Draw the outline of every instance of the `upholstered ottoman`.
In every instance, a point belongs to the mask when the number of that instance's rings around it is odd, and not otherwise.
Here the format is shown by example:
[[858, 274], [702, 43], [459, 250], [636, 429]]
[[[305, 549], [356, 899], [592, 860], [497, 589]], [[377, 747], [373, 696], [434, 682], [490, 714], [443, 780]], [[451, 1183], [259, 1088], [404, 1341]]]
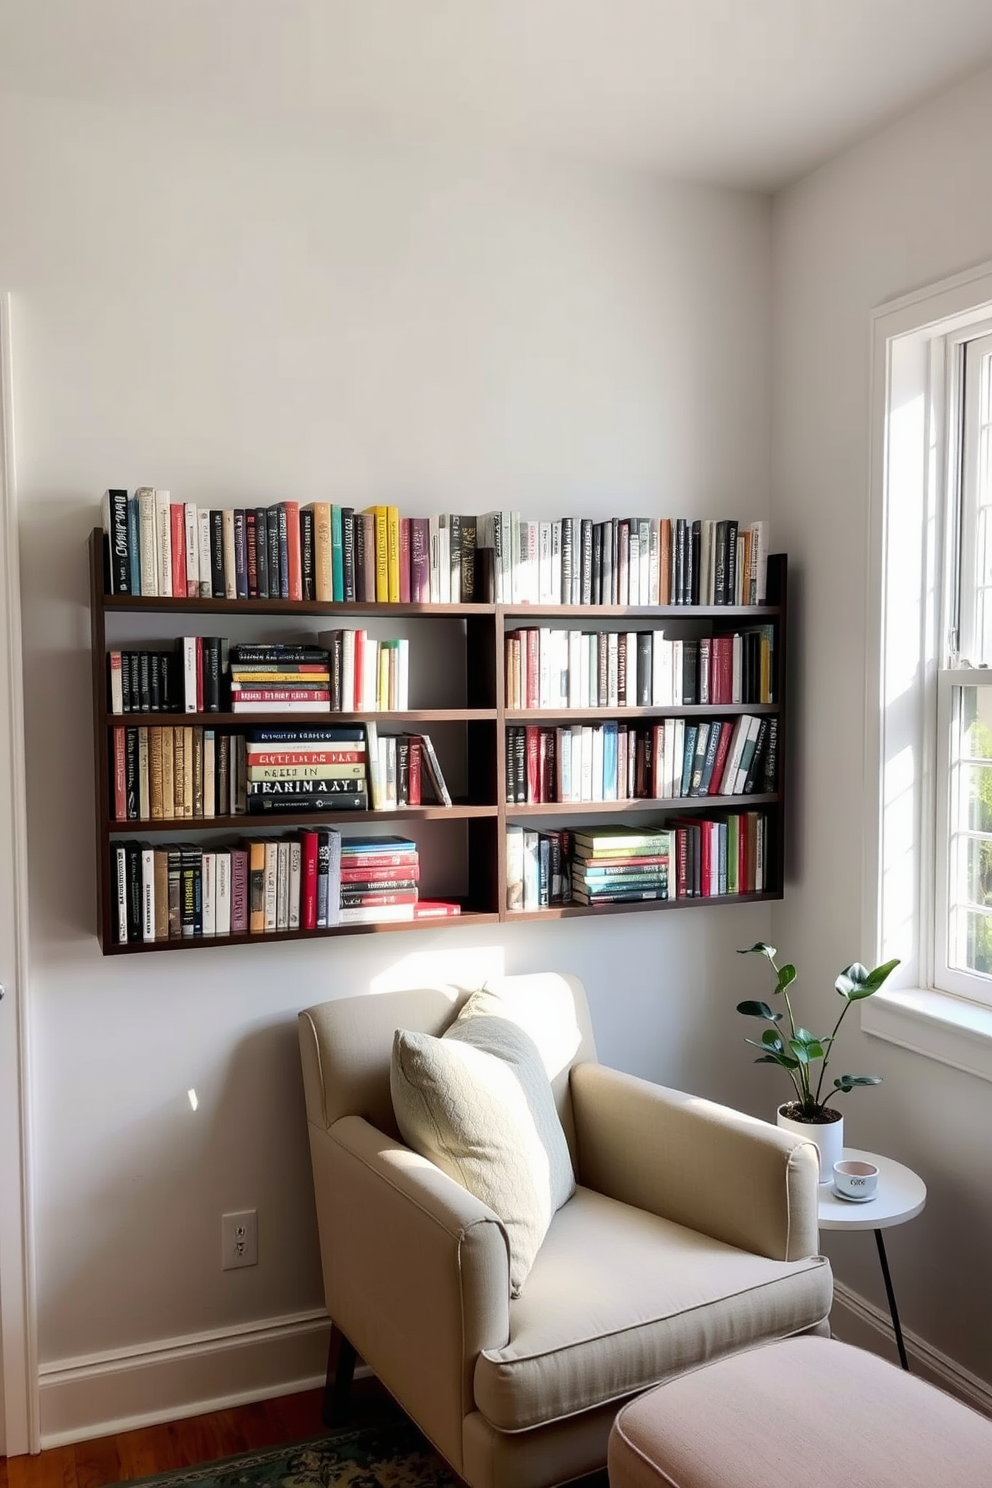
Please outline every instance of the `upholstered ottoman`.
[[835, 1341], [805, 1335], [744, 1352], [676, 1378], [636, 1398], [620, 1411], [610, 1434], [608, 1463], [611, 1488], [784, 1488], [952, 1488], [988, 1488], [992, 1483], [992, 1422], [933, 1387], [869, 1353]]

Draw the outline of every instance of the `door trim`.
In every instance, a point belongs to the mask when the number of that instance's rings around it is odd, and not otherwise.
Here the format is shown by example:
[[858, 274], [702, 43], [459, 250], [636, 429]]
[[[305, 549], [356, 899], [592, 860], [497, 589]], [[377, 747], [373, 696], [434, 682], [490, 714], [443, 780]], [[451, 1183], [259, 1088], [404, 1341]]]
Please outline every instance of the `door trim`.
[[0, 979], [6, 991], [0, 1007], [0, 1167], [4, 1177], [4, 1201], [0, 1206], [0, 1373], [2, 1379], [3, 1449], [8, 1456], [40, 1451], [39, 1405], [31, 1176], [29, 1073], [27, 834], [24, 789], [24, 740], [19, 552], [15, 474], [12, 375], [11, 301], [9, 294], [0, 294], [0, 621], [0, 860], [6, 859], [13, 871], [0, 874]]

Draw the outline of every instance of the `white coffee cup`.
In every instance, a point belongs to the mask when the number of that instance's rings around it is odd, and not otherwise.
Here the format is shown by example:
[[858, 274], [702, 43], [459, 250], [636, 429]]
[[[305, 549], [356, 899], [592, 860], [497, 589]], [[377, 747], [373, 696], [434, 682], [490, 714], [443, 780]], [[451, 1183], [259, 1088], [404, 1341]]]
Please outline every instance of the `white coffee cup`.
[[843, 1198], [866, 1200], [876, 1196], [879, 1172], [878, 1166], [864, 1160], [850, 1159], [838, 1161], [833, 1167], [834, 1183], [837, 1193]]

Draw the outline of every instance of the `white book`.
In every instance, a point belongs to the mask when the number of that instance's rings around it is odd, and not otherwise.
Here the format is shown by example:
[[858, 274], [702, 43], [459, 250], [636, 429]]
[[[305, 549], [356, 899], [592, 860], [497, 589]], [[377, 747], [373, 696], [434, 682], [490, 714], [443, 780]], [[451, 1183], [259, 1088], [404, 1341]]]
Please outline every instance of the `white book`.
[[558, 604], [562, 603], [562, 523], [560, 519], [552, 522], [551, 559], [552, 572], [551, 585], [551, 603]]
[[581, 801], [582, 777], [582, 724], [572, 724], [568, 731], [569, 739], [570, 778], [570, 801], [574, 803]]
[[222, 537], [225, 597], [230, 599], [237, 598], [236, 573], [236, 558], [234, 508], [224, 508], [222, 514]]
[[616, 707], [619, 703], [619, 659], [618, 632], [610, 631], [607, 636], [607, 706]]
[[552, 523], [548, 520], [537, 521], [538, 549], [538, 603], [549, 604], [553, 600], [552, 575]]
[[648, 603], [654, 605], [660, 604], [660, 528], [657, 520], [651, 520], [649, 531], [649, 542], [648, 546], [649, 558], [648, 589], [649, 594]]
[[215, 934], [220, 935], [231, 934], [231, 851], [218, 851], [215, 856]]
[[415, 904], [407, 904], [372, 906], [351, 906], [338, 909], [338, 917], [333, 923], [343, 925], [414, 920], [415, 914]]
[[197, 636], [183, 636], [183, 675], [184, 709], [185, 713], [195, 713], [197, 709]]
[[217, 814], [216, 809], [216, 734], [213, 728], [205, 728], [203, 734], [203, 816], [212, 818]]
[[736, 721], [720, 782], [719, 795], [729, 795], [733, 793], [733, 787], [740, 765], [740, 760], [747, 724], [747, 719], [746, 715], [740, 715]]
[[289, 913], [288, 929], [298, 929], [300, 924], [301, 875], [302, 871], [302, 846], [298, 838], [289, 842]]
[[594, 797], [594, 731], [592, 725], [581, 725], [580, 801], [592, 801]]
[[505, 902], [508, 911], [521, 910], [523, 906], [523, 828], [517, 825], [511, 824], [506, 827], [506, 865]]
[[410, 643], [408, 637], [399, 638], [396, 649], [397, 669], [397, 695], [396, 708], [400, 711], [407, 711], [409, 707], [409, 675]]
[[657, 539], [657, 523], [646, 518], [638, 520], [638, 566], [639, 570], [638, 589], [640, 597], [639, 604], [646, 605], [657, 602], [657, 588], [653, 599], [651, 588], [651, 535], [653, 526]]
[[[348, 628], [341, 631], [341, 710], [347, 712], [357, 711], [358, 699], [356, 692], [355, 665], [356, 647], [356, 630]], [[321, 644], [325, 644], [322, 637]]]
[[674, 638], [671, 643], [671, 701], [673, 706], [683, 706], [683, 684], [684, 644], [682, 638]]
[[155, 872], [154, 849], [149, 846], [143, 846], [141, 851], [142, 893], [142, 940], [146, 942], [155, 941]]
[[276, 930], [285, 930], [289, 928], [290, 863], [290, 844], [288, 840], [280, 840], [277, 845], [276, 922]]
[[368, 720], [365, 725], [366, 733], [366, 753], [368, 769], [368, 790], [371, 809], [375, 811], [383, 809], [382, 780], [380, 768], [379, 743], [376, 724]]
[[278, 870], [278, 842], [268, 840], [265, 845], [264, 872], [264, 928], [266, 932], [275, 931], [277, 924]]
[[111, 712], [116, 715], [123, 715], [123, 691], [122, 654], [120, 650], [111, 650], [109, 654], [110, 680], [110, 696]]
[[676, 720], [672, 718], [665, 718], [663, 728], [663, 761], [661, 774], [659, 795], [664, 799], [672, 799], [675, 795], [674, 781], [675, 769], [675, 726]]
[[766, 604], [768, 541], [768, 524], [764, 521], [757, 521], [751, 525], [752, 537], [752, 578], [750, 603], [761, 605]]
[[590, 656], [589, 633], [580, 632], [579, 659], [579, 699], [576, 706], [584, 708], [590, 706]]
[[523, 910], [537, 910], [540, 906], [539, 839], [538, 830], [524, 828], [523, 834]]
[[672, 768], [673, 772], [672, 789], [672, 795], [679, 798], [682, 794], [682, 779], [684, 770], [685, 738], [685, 722], [682, 718], [674, 719], [673, 737], [673, 753]]
[[627, 595], [626, 602], [633, 606], [641, 604], [640, 592], [639, 525], [635, 520], [631, 520], [629, 527], [627, 578]]
[[435, 604], [440, 603], [440, 561], [439, 518], [436, 514], [428, 518], [429, 524], [429, 587], [430, 603]]
[[211, 851], [203, 851], [201, 858], [201, 890], [202, 932], [205, 936], [216, 934], [216, 854]]
[[141, 594], [145, 596], [157, 596], [159, 592], [158, 586], [157, 523], [156, 494], [153, 488], [143, 487], [136, 489], [135, 494], [138, 504], [138, 520]]
[[592, 737], [591, 794], [591, 799], [595, 801], [605, 800], [604, 772], [603, 725], [596, 725], [591, 729]]
[[149, 751], [149, 738], [148, 727], [139, 725], [137, 733], [137, 755], [139, 804], [138, 809], [139, 818], [145, 822], [151, 818], [150, 798]]
[[451, 568], [450, 531], [447, 514], [441, 513], [437, 517], [439, 603], [452, 603], [451, 584]]
[[198, 558], [198, 593], [200, 598], [212, 598], [211, 532], [210, 509], [199, 508], [197, 512]]
[[199, 596], [199, 527], [197, 506], [187, 501], [184, 505], [187, 597], [193, 598]]
[[505, 568], [504, 573], [504, 600], [508, 603], [520, 602], [522, 598], [519, 586], [520, 513], [512, 511], [501, 511], [499, 515]]
[[651, 634], [651, 692], [652, 706], [657, 707], [671, 706], [673, 702], [671, 694], [671, 673], [670, 664], [672, 643], [666, 640], [663, 631], [655, 629]]
[[755, 715], [745, 715], [747, 725], [742, 742], [741, 757], [732, 785], [731, 794], [743, 794], [747, 776], [754, 753], [754, 749], [760, 728], [761, 718]]
[[127, 907], [128, 902], [126, 849], [123, 844], [113, 844], [113, 855], [116, 919], [116, 943], [126, 944], [128, 940]]
[[155, 489], [156, 554], [157, 562], [157, 595], [162, 596], [172, 596], [171, 495], [168, 490]]
[[557, 800], [561, 802], [567, 802], [571, 800], [571, 730], [560, 726], [556, 730], [556, 746]]
[[362, 649], [362, 675], [360, 683], [360, 696], [361, 700], [360, 711], [378, 711], [379, 642], [376, 638], [366, 635]]
[[551, 706], [550, 688], [551, 684], [551, 651], [552, 643], [551, 632], [545, 628], [541, 628], [537, 631], [538, 649], [538, 707], [547, 708]]
[[577, 630], [571, 630], [567, 633], [568, 657], [568, 690], [566, 702], [569, 708], [581, 707], [581, 647], [582, 633]]

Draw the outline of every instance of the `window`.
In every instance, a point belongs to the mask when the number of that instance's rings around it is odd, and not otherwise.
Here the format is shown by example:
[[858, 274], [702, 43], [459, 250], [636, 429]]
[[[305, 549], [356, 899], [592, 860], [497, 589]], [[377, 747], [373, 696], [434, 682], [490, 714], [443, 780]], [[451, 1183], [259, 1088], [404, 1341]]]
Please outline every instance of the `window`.
[[943, 595], [943, 635], [936, 690], [936, 790], [933, 984], [944, 990], [992, 1006], [992, 592], [992, 334], [973, 328], [948, 338], [946, 361], [949, 371], [947, 476], [943, 504], [948, 558]]
[[873, 314], [871, 500], [869, 505], [866, 680], [865, 943], [883, 960], [900, 957], [899, 973], [861, 1009], [862, 1029], [992, 1081], [992, 265], [986, 265], [883, 306]]

